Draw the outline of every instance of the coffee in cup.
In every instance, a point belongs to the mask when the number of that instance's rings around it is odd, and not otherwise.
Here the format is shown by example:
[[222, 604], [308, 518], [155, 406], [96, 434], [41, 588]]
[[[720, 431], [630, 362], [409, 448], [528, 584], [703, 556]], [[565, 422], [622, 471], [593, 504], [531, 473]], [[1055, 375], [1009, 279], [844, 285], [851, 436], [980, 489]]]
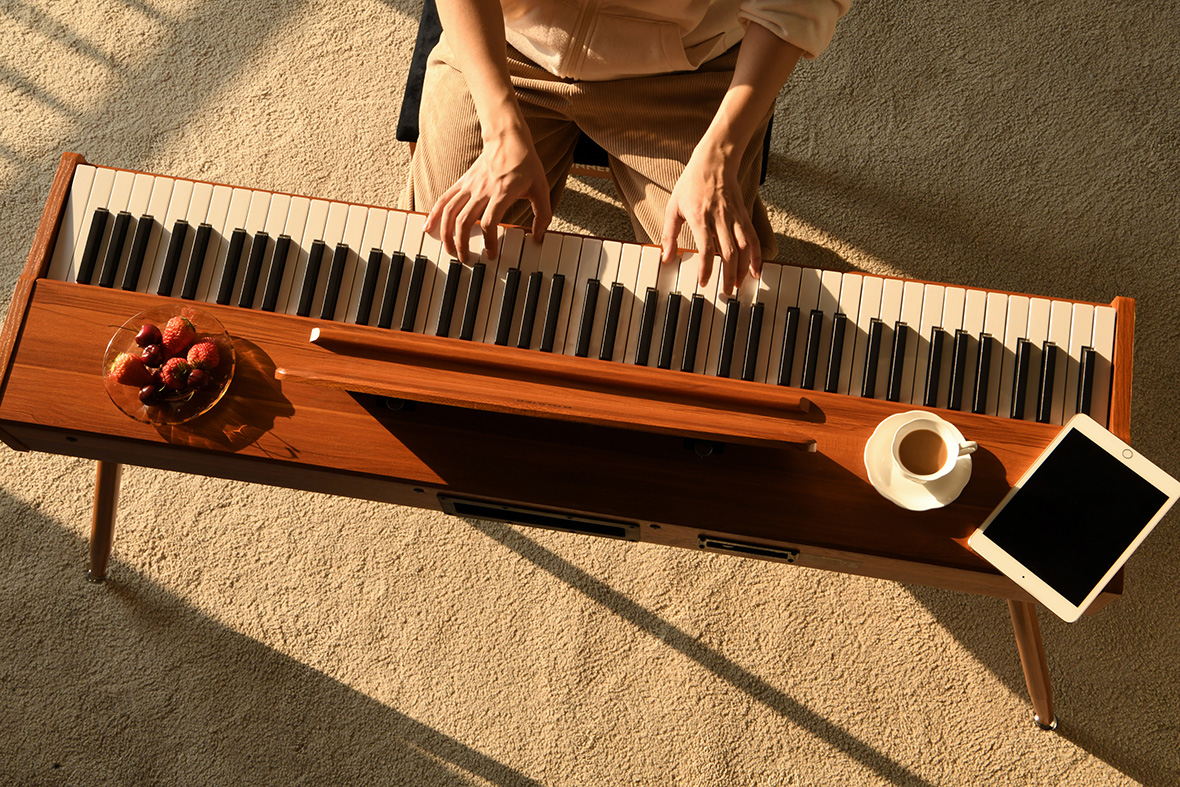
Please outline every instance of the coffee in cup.
[[895, 469], [905, 477], [919, 483], [929, 483], [949, 474], [961, 456], [972, 453], [978, 447], [975, 442], [962, 440], [961, 434], [952, 424], [932, 414], [926, 414], [915, 418], [903, 424], [895, 434], [892, 445], [892, 456]]

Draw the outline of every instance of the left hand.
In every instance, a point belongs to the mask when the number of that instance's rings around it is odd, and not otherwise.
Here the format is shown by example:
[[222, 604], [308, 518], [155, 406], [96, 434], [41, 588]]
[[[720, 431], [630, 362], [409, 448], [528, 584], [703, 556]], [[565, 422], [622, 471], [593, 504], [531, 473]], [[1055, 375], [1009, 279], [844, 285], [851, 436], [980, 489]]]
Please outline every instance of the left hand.
[[747, 275], [760, 276], [762, 264], [759, 241], [738, 183], [736, 162], [721, 147], [710, 144], [707, 136], [698, 145], [673, 190], [666, 210], [662, 242], [662, 262], [675, 260], [680, 229], [687, 223], [701, 258], [699, 282], [702, 286], [708, 282], [712, 273], [714, 253], [722, 258], [721, 285], [726, 293], [730, 293], [743, 282]]

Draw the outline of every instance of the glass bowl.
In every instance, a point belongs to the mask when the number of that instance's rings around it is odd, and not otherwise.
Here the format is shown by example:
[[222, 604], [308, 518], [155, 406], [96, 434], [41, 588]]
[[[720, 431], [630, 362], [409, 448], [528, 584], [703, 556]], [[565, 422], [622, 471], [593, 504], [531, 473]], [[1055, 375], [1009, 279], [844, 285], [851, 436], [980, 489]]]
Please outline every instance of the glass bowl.
[[[101, 367], [106, 390], [112, 401], [121, 411], [138, 421], [151, 424], [170, 425], [185, 423], [209, 411], [224, 395], [232, 379], [235, 363], [233, 342], [219, 321], [208, 313], [193, 307], [183, 306], [157, 308], [140, 312], [119, 327], [108, 344]], [[206, 371], [208, 379], [206, 384], [198, 388], [189, 386], [178, 390], [168, 389], [159, 384], [154, 385], [161, 393], [154, 404], [145, 404], [140, 397], [140, 387], [115, 380], [112, 367], [115, 360], [122, 352], [140, 356], [143, 350], [135, 340], [144, 324], [153, 324], [163, 331], [168, 320], [177, 316], [185, 317], [192, 323], [196, 336], [194, 343], [209, 340], [217, 346], [219, 361], [215, 368]]]

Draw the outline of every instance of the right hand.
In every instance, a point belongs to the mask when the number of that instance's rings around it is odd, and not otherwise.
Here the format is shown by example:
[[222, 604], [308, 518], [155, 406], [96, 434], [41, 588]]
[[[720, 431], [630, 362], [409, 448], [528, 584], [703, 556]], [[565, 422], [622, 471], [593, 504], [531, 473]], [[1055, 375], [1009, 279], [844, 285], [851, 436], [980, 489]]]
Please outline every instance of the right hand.
[[497, 135], [485, 138], [483, 151], [474, 163], [454, 185], [440, 196], [428, 215], [425, 228], [432, 235], [437, 231], [447, 253], [462, 261], [466, 261], [472, 229], [478, 223], [482, 229], [485, 250], [491, 260], [498, 256], [498, 227], [507, 210], [519, 199], [528, 199], [534, 214], [532, 232], [536, 238], [542, 237], [552, 218], [548, 184], [544, 167], [536, 152], [527, 128], [519, 125]]

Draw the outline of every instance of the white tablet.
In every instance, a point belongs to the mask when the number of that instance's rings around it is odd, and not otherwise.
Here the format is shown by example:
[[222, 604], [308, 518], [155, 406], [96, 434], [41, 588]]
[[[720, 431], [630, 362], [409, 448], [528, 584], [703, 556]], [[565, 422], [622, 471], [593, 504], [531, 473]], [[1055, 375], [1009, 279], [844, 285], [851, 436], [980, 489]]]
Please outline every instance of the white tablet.
[[1180, 483], [1085, 415], [1074, 416], [981, 526], [968, 539], [969, 546], [1061, 618], [1071, 623], [1078, 618], [1180, 496]]

